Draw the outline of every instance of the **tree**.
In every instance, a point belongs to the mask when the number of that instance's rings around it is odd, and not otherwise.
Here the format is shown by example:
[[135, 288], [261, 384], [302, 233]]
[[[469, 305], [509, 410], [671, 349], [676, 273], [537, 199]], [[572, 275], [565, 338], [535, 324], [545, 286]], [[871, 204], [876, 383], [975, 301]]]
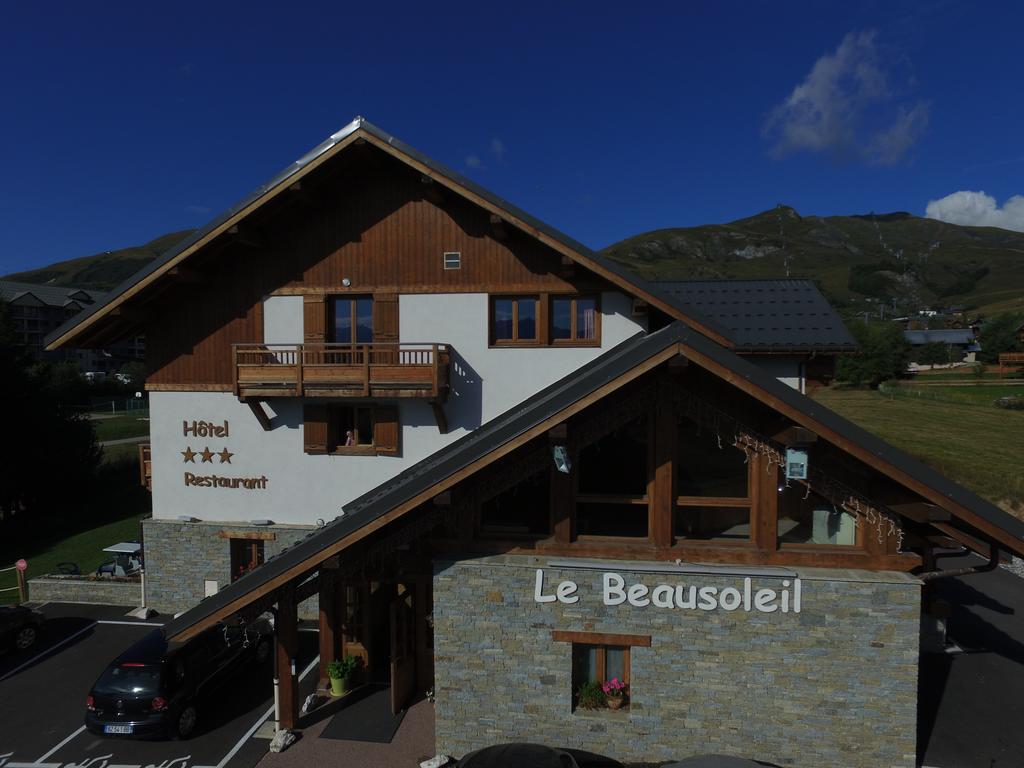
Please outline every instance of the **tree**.
[[981, 346], [980, 359], [988, 363], [997, 363], [999, 354], [1006, 352], [1024, 352], [1024, 345], [1018, 339], [1017, 330], [1024, 321], [1024, 316], [1010, 313], [1003, 313], [992, 317], [982, 325], [979, 340]]
[[49, 519], [65, 511], [90, 490], [100, 456], [91, 423], [74, 415], [60, 403], [47, 366], [32, 366], [20, 347], [15, 344], [4, 305], [0, 302], [0, 372], [0, 402], [4, 403], [6, 444], [4, 461], [0, 465], [0, 537], [11, 535], [13, 529], [26, 532], [30, 527], [41, 529]]
[[853, 321], [848, 325], [860, 348], [857, 353], [840, 356], [836, 364], [836, 378], [858, 386], [867, 385], [875, 389], [883, 381], [901, 376], [906, 370], [910, 357], [910, 346], [904, 337], [902, 329], [898, 325], [887, 323], [878, 323], [868, 324], [861, 321]]
[[914, 361], [921, 365], [928, 365], [933, 366], [937, 364], [946, 364], [950, 362], [953, 355], [951, 348], [940, 342], [930, 342], [921, 346], [913, 355], [917, 359]]

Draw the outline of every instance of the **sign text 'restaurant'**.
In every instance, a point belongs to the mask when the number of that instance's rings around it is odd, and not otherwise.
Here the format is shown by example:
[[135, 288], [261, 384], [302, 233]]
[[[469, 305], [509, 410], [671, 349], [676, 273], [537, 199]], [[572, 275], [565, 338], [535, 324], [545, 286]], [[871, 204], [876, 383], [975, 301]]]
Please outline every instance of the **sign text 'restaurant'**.
[[[751, 577], [744, 577], [742, 587], [688, 586], [681, 584], [664, 584], [653, 587], [638, 583], [628, 585], [620, 574], [607, 572], [602, 574], [602, 597], [604, 606], [628, 604], [640, 608], [652, 606], [656, 608], [709, 611], [719, 609], [727, 611], [741, 610], [768, 613], [801, 613], [801, 582], [800, 578], [782, 580], [780, 589], [761, 587], [754, 590]], [[534, 595], [534, 602], [576, 604], [580, 599], [578, 583], [570, 580], [561, 581], [550, 594], [546, 588], [544, 570], [537, 568]]]

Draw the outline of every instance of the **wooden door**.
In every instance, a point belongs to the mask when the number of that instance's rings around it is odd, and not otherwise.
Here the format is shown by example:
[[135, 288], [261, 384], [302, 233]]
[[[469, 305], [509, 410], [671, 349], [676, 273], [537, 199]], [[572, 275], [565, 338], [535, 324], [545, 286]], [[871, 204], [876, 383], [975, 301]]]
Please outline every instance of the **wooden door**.
[[391, 637], [390, 669], [391, 683], [391, 713], [396, 714], [407, 707], [414, 695], [416, 679], [415, 646], [415, 607], [413, 586], [400, 584], [391, 605], [390, 617]]

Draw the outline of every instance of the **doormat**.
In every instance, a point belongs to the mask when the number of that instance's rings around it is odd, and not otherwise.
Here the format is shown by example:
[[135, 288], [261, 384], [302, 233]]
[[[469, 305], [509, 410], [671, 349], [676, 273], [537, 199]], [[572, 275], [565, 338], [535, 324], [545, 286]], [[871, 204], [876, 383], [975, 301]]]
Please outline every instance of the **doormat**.
[[401, 710], [397, 715], [391, 714], [390, 685], [365, 685], [350, 694], [341, 702], [341, 707], [321, 733], [319, 738], [324, 738], [381, 743], [390, 743], [393, 738], [405, 715], [405, 710]]

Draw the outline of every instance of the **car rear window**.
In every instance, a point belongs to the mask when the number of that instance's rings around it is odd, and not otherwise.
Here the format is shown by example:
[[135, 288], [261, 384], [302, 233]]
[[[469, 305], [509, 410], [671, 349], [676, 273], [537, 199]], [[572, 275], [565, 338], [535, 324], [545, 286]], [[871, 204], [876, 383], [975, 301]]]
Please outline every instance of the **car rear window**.
[[126, 694], [150, 693], [159, 691], [160, 677], [160, 667], [156, 665], [121, 665], [108, 667], [97, 682], [95, 688], [96, 692]]

